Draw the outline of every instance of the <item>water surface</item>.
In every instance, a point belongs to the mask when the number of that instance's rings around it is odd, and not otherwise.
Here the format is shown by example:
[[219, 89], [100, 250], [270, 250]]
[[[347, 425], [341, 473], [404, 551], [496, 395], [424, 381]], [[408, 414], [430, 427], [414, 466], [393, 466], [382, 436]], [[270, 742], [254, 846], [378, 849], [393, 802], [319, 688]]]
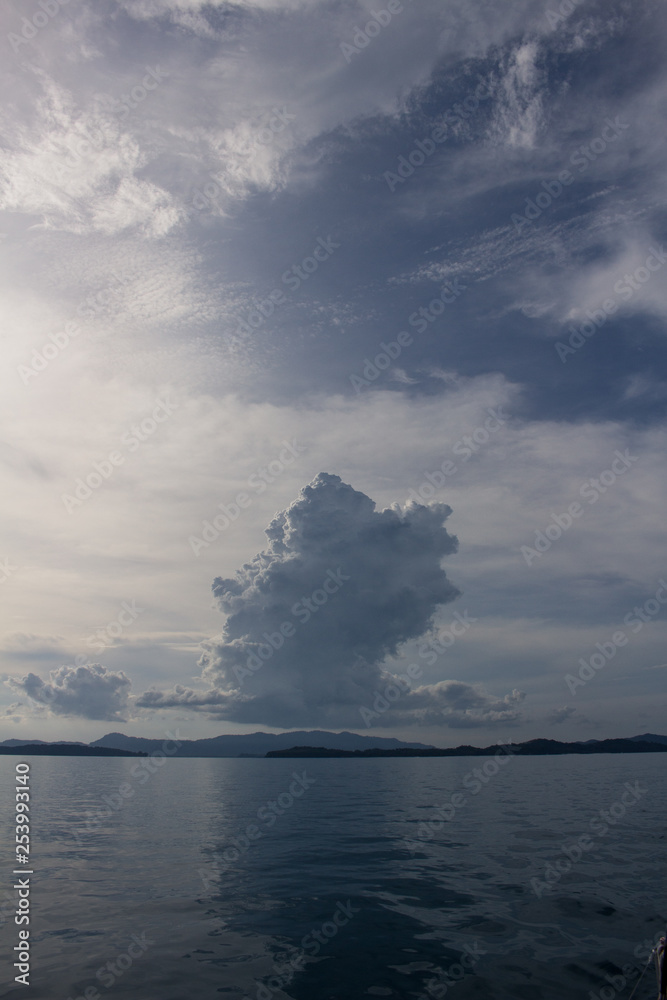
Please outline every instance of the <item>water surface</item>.
[[[23, 991], [29, 998], [121, 998], [167, 1000], [222, 997], [231, 1000], [359, 1000], [372, 997], [477, 1000], [566, 1000], [593, 995], [629, 997], [644, 961], [634, 953], [664, 930], [667, 914], [665, 758], [659, 754], [513, 758], [473, 776], [485, 759], [169, 759], [150, 775], [135, 758], [26, 758], [31, 764], [33, 847], [31, 939], [32, 965], [30, 989], [6, 980], [0, 995]], [[12, 814], [2, 813], [2, 900], [13, 903]], [[0, 801], [12, 804], [16, 756], [0, 757]], [[0, 929], [4, 959], [18, 940], [11, 914]], [[645, 1000], [656, 993], [650, 968], [633, 999]]]

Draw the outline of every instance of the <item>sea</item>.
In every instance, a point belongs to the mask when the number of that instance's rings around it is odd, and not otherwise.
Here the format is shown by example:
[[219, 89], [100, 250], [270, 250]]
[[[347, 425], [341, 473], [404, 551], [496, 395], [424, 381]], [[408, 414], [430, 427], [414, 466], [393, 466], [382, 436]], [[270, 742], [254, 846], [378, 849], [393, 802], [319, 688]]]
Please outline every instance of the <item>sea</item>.
[[[655, 974], [648, 955], [667, 923], [667, 756], [656, 754], [516, 757], [504, 751], [496, 757], [339, 759], [253, 758], [181, 759], [0, 757], [1, 873], [0, 900], [3, 979], [0, 995], [55, 1000], [215, 1000], [398, 1000], [585, 1000], [645, 1000], [656, 996]], [[17, 866], [14, 853], [15, 765], [22, 760], [30, 765], [30, 865]], [[28, 887], [29, 924], [16, 925], [19, 884]], [[28, 957], [28, 983], [17, 980], [16, 956]], [[29, 950], [19, 940], [19, 929], [29, 929]]]

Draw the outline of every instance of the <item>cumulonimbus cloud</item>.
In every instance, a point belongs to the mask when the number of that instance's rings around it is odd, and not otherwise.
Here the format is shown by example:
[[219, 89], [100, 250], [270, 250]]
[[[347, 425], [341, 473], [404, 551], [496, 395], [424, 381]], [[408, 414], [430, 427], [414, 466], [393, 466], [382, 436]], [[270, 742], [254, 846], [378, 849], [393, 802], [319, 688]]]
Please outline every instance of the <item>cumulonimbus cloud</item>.
[[[405, 643], [426, 633], [438, 608], [460, 596], [440, 563], [457, 549], [457, 540], [443, 526], [452, 509], [445, 504], [395, 506], [378, 512], [371, 498], [344, 483], [337, 475], [321, 473], [267, 526], [268, 547], [238, 570], [234, 578], [214, 580], [213, 591], [221, 610], [228, 615], [220, 640], [205, 641], [199, 663], [208, 689], [199, 691], [179, 686], [168, 692], [146, 691], [137, 701], [138, 707], [189, 709], [231, 721], [279, 726], [363, 724], [360, 712], [393, 677], [381, 665]], [[515, 702], [498, 702], [469, 686], [448, 682], [406, 691], [399, 704], [387, 712], [386, 723], [457, 722], [470, 725], [509, 720], [515, 716]]]

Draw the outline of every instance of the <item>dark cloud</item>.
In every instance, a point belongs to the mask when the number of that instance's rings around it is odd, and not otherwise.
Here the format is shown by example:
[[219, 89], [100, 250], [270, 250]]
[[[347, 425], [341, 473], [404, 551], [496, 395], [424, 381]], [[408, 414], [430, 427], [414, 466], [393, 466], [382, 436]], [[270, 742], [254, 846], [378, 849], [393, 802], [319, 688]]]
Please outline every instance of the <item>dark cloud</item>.
[[443, 681], [436, 684], [418, 688], [405, 697], [404, 710], [396, 721], [405, 723], [418, 722], [423, 725], [446, 725], [451, 728], [475, 728], [517, 723], [521, 718], [519, 706], [526, 695], [516, 689], [502, 698], [497, 698], [485, 692], [481, 687], [458, 681]]
[[[178, 686], [171, 692], [150, 691], [139, 697], [138, 706], [150, 708], [185, 707], [231, 721], [289, 727], [297, 725], [368, 725], [360, 711], [370, 709], [394, 679], [381, 665], [407, 641], [416, 639], [431, 628], [436, 610], [460, 595], [441, 566], [442, 558], [457, 551], [457, 541], [443, 526], [452, 509], [443, 503], [376, 510], [374, 501], [333, 475], [321, 473], [286, 510], [279, 513], [265, 531], [270, 545], [229, 579], [216, 578], [212, 587], [221, 610], [228, 615], [221, 641], [206, 641], [200, 663], [203, 679], [212, 686], [206, 693]], [[387, 722], [420, 723], [424, 721], [462, 725], [511, 720], [517, 716], [514, 700], [498, 702], [465, 685], [448, 682], [411, 691], [408, 680], [393, 685], [401, 700], [400, 707], [386, 702]]]
[[15, 692], [28, 697], [39, 705], [47, 707], [54, 715], [77, 716], [93, 720], [126, 721], [130, 680], [123, 672], [112, 672], [101, 664], [94, 663], [77, 667], [64, 665], [50, 672], [48, 683], [32, 672], [21, 678], [9, 678], [6, 682]]

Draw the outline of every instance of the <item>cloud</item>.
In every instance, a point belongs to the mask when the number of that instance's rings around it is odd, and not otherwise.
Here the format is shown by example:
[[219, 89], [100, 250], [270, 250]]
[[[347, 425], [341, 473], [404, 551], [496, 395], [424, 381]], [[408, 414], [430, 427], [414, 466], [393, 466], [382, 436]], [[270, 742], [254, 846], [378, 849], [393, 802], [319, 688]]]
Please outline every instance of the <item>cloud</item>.
[[41, 93], [34, 96], [33, 121], [19, 120], [7, 125], [7, 143], [0, 156], [0, 175], [4, 181], [0, 209], [42, 216], [44, 228], [65, 230], [80, 234], [97, 231], [108, 236], [131, 230], [153, 237], [163, 236], [181, 219], [182, 213], [171, 196], [161, 187], [135, 174], [149, 163], [149, 156], [135, 137], [128, 133], [100, 99], [101, 107], [79, 108], [73, 95], [58, 83], [40, 73]]
[[577, 713], [577, 709], [573, 706], [564, 706], [558, 709], [555, 709], [548, 713], [546, 720], [551, 725], [561, 724], [572, 720]]
[[[23, 705], [19, 702], [15, 702], [3, 708], [2, 712], [0, 713], [5, 721], [12, 722], [15, 724], [20, 724], [23, 720]], [[43, 709], [39, 709], [36, 711], [46, 711]]]
[[[288, 726], [304, 724], [360, 725], [360, 708], [372, 701], [377, 690], [393, 678], [381, 665], [408, 640], [417, 638], [431, 627], [436, 609], [460, 596], [441, 566], [442, 558], [457, 551], [458, 542], [443, 526], [452, 509], [443, 503], [388, 508], [377, 512], [373, 500], [330, 474], [320, 473], [288, 508], [277, 514], [266, 530], [270, 545], [229, 579], [216, 578], [212, 587], [220, 609], [228, 615], [221, 638], [203, 643], [202, 677], [211, 687], [207, 693], [179, 687], [170, 692], [148, 691], [138, 699], [138, 706], [152, 708], [180, 707], [206, 711], [231, 721]], [[452, 714], [494, 709], [471, 694], [465, 705], [454, 706], [457, 689], [436, 686], [405, 697], [415, 704], [410, 719], [416, 723], [425, 712]]]
[[417, 688], [408, 694], [392, 715], [392, 722], [408, 725], [413, 724], [441, 726], [445, 725], [451, 728], [476, 728], [517, 723], [522, 717], [519, 706], [527, 695], [516, 689], [501, 699], [489, 694], [480, 686], [458, 681], [448, 680]]
[[93, 663], [78, 667], [64, 665], [50, 672], [48, 683], [32, 672], [21, 678], [11, 677], [5, 683], [13, 690], [48, 708], [53, 715], [76, 716], [93, 720], [126, 721], [130, 680], [124, 672], [112, 672], [101, 664]]
[[543, 82], [537, 65], [538, 55], [538, 46], [536, 41], [523, 41], [512, 53], [503, 77], [497, 102], [492, 131], [495, 139], [511, 147], [531, 149], [535, 146], [540, 128], [544, 122], [544, 117], [540, 87]]
[[62, 636], [54, 635], [45, 635], [17, 632], [4, 635], [0, 640], [0, 654], [8, 654], [15, 658], [31, 659], [36, 658], [46, 658], [59, 655], [64, 656], [65, 652]]
[[[410, 4], [348, 61], [342, 50], [371, 19], [372, 0], [119, 0], [118, 4], [66, 3], [31, 42], [20, 34], [30, 19], [44, 16], [17, 1], [7, 3], [7, 30], [19, 33], [19, 50], [8, 44], [0, 78], [11, 97], [2, 111], [3, 396], [13, 415], [2, 457], [9, 463], [0, 562], [6, 558], [17, 571], [2, 583], [7, 629], [45, 635], [0, 651], [1, 668], [22, 676], [70, 664], [92, 631], [117, 617], [122, 601], [133, 596], [148, 609], [141, 635], [116, 645], [102, 659], [112, 671], [124, 670], [153, 703], [187, 701], [184, 710], [210, 736], [225, 718], [274, 718], [272, 677], [284, 675], [297, 716], [324, 675], [331, 685], [359, 687], [358, 704], [368, 704], [419, 653], [398, 643], [399, 659], [382, 658], [364, 672], [328, 664], [317, 648], [310, 671], [287, 657], [288, 641], [243, 683], [219, 670], [194, 682], [195, 644], [219, 627], [210, 623], [208, 588], [269, 544], [261, 531], [321, 469], [333, 469], [385, 508], [428, 483], [422, 496], [445, 501], [455, 510], [446, 524], [462, 541], [455, 579], [480, 622], [413, 686], [443, 684], [439, 691], [405, 693], [374, 725], [437, 713], [440, 729], [419, 735], [434, 743], [445, 724], [521, 711], [520, 702], [501, 703], [513, 687], [527, 690], [545, 715], [567, 690], [561, 680], [616, 620], [656, 592], [663, 530], [666, 290], [657, 272], [625, 301], [613, 285], [643, 266], [664, 235], [665, 6], [652, 3], [582, 3], [554, 27], [559, 0]], [[170, 387], [184, 402], [174, 418], [70, 516], [58, 498], [118, 446], [126, 430]], [[628, 446], [642, 460], [529, 568], [519, 554]], [[187, 541], [295, 436], [306, 451], [195, 559]], [[481, 79], [490, 93], [393, 192], [382, 175], [423, 143], [448, 110], [468, 99]], [[244, 334], [249, 313], [329, 234], [342, 246], [256, 329]], [[632, 649], [632, 666], [655, 713], [661, 659], [658, 622], [645, 627]], [[349, 378], [404, 328], [415, 334], [409, 349], [357, 396]], [[618, 310], [565, 365], [554, 350], [588, 314], [615, 298]], [[458, 441], [483, 426], [487, 408], [507, 403], [512, 419], [480, 449], [462, 461]], [[456, 278], [468, 288], [421, 336], [409, 318]], [[331, 615], [332, 630], [352, 579], [326, 601], [288, 647], [305, 659], [307, 632]], [[330, 718], [361, 721], [356, 706], [331, 698]], [[518, 229], [511, 217], [539, 197], [541, 214]], [[455, 699], [458, 682], [484, 682], [465, 707]], [[258, 643], [276, 624], [250, 623], [239, 635]], [[427, 493], [444, 460], [457, 466], [438, 492]], [[610, 698], [615, 728], [628, 720], [625, 697]], [[144, 98], [142, 79], [151, 69], [167, 75]], [[17, 366], [50, 362], [26, 385]], [[629, 125], [603, 149], [608, 120]], [[620, 690], [610, 673], [589, 696]], [[561, 170], [575, 177], [548, 205]], [[55, 357], [67, 323], [78, 331]], [[226, 636], [224, 667], [240, 637]], [[245, 599], [248, 616], [258, 623], [257, 608]]]

